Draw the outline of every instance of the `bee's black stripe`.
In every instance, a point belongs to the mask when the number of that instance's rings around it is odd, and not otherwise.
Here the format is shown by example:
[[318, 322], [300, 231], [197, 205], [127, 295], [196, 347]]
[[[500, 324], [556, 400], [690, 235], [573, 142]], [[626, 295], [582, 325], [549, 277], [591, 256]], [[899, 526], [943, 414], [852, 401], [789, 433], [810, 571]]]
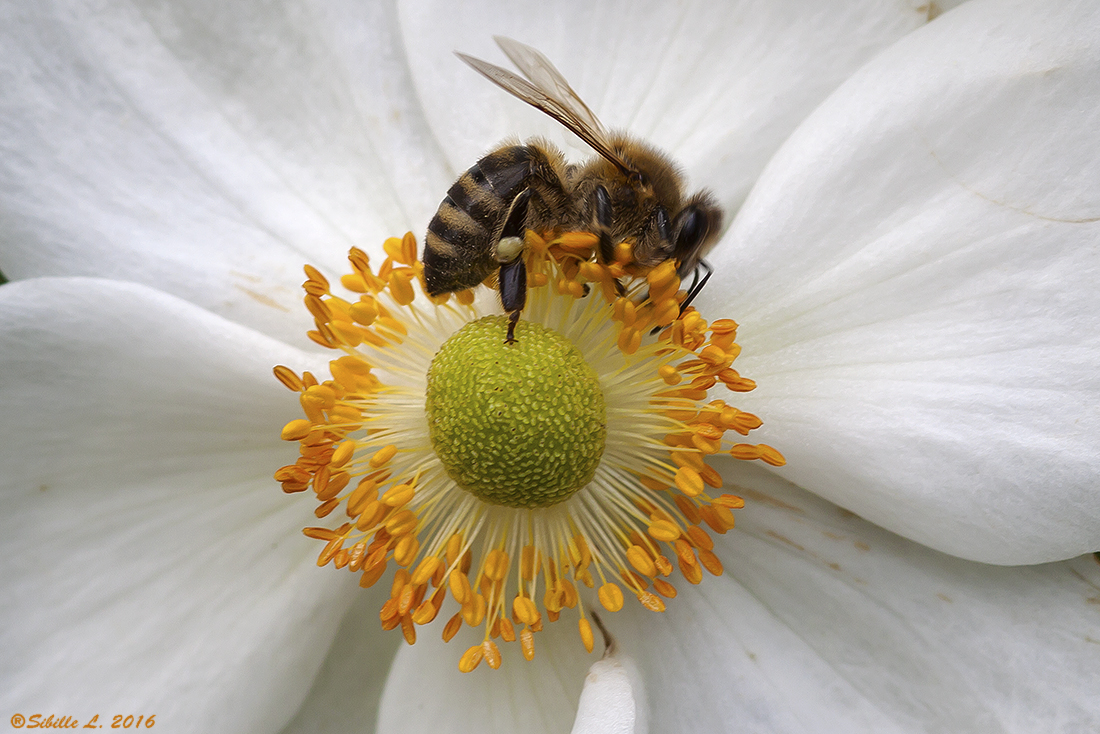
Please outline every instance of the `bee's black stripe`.
[[452, 253], [456, 257], [468, 257], [479, 248], [480, 244], [490, 239], [491, 231], [465, 211], [445, 200], [440, 206], [436, 214], [429, 223], [428, 231], [451, 245], [451, 253], [444, 251], [438, 253], [442, 255]]
[[449, 190], [443, 202], [467, 213], [484, 227], [493, 223], [500, 215], [500, 201], [493, 191], [493, 187], [477, 163], [466, 174], [459, 178]]
[[510, 146], [489, 153], [463, 174], [451, 187], [428, 226], [424, 252], [425, 278], [428, 291], [434, 295], [470, 287], [478, 284], [499, 267], [496, 257], [496, 241], [512, 203], [532, 177], [546, 177], [546, 168], [554, 175], [541, 152], [526, 146]]

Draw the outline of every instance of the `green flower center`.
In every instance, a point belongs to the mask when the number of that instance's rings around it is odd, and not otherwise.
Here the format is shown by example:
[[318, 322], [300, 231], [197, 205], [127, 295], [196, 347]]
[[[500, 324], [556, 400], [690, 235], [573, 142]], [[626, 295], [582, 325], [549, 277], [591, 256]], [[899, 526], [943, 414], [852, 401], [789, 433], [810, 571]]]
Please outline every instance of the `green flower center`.
[[592, 480], [605, 446], [607, 412], [597, 376], [574, 345], [562, 335], [539, 324], [521, 320], [515, 331], [516, 343], [506, 344], [507, 316], [489, 316], [466, 325], [447, 340], [435, 356], [428, 371], [426, 409], [432, 446], [450, 476], [463, 488], [487, 503], [519, 508], [545, 508], [568, 498]]

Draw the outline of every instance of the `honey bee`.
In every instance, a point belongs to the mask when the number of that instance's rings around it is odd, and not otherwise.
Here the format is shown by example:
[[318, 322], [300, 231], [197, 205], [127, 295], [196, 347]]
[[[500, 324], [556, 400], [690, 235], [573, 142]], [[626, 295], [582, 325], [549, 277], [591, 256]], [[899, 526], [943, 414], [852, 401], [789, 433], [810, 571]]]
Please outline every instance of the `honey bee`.
[[426, 289], [433, 296], [477, 286], [497, 269], [501, 304], [510, 317], [506, 342], [513, 343], [515, 325], [526, 302], [527, 275], [523, 250], [524, 231], [585, 230], [598, 235], [597, 258], [606, 265], [614, 260], [616, 241], [632, 243], [632, 264], [643, 270], [673, 258], [681, 279], [700, 268], [706, 275], [696, 278], [689, 300], [702, 286], [711, 270], [701, 257], [717, 238], [723, 213], [711, 193], [702, 191], [687, 197], [682, 176], [671, 158], [647, 143], [617, 132], [608, 132], [546, 56], [535, 49], [511, 39], [495, 37], [498, 44], [526, 79], [496, 65], [456, 52], [465, 63], [508, 92], [554, 118], [592, 147], [599, 155], [579, 165], [567, 165], [562, 152], [545, 140], [533, 139], [524, 144], [507, 144], [482, 158], [454, 182], [428, 226], [423, 259]]

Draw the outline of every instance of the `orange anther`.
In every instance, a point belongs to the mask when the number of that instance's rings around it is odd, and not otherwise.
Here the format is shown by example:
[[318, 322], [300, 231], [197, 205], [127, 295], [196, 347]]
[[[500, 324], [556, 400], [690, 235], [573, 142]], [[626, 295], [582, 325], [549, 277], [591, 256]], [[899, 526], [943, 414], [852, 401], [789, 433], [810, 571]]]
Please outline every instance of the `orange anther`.
[[677, 594], [675, 587], [670, 583], [662, 579], [657, 579], [653, 581], [654, 588], [658, 594], [667, 598], [675, 598]]
[[540, 616], [533, 600], [527, 597], [518, 596], [513, 599], [513, 612], [516, 618], [522, 623], [528, 625], [533, 625], [537, 623]]
[[457, 569], [455, 569], [450, 572], [448, 584], [453, 598], [460, 604], [464, 604], [468, 602], [472, 595], [472, 589], [468, 577]]
[[330, 466], [336, 468], [341, 467], [351, 459], [356, 447], [356, 442], [348, 440], [341, 443], [337, 446], [330, 461]]
[[579, 631], [582, 642], [587, 652], [591, 653], [594, 648], [594, 638], [591, 625], [587, 619], [583, 618], [579, 620]]
[[687, 535], [690, 542], [695, 546], [701, 549], [710, 550], [713, 548], [713, 541], [707, 533], [695, 524], [687, 529]]
[[535, 652], [533, 632], [528, 628], [524, 628], [520, 634], [520, 642], [523, 655], [527, 661], [533, 660]]
[[448, 538], [446, 549], [446, 558], [448, 566], [454, 564], [457, 560], [462, 550], [462, 535], [455, 533]]
[[482, 644], [482, 648], [483, 656], [488, 665], [493, 669], [499, 669], [501, 662], [501, 657], [499, 649], [495, 642], [491, 640], [485, 640]]
[[643, 591], [638, 595], [638, 599], [642, 606], [651, 611], [658, 612], [664, 612], [666, 607], [661, 599], [657, 596], [647, 591]]
[[419, 540], [413, 535], [402, 535], [395, 546], [394, 553], [394, 561], [401, 566], [409, 566], [414, 561], [419, 550]]
[[385, 525], [386, 530], [394, 537], [410, 533], [415, 529], [417, 522], [416, 516], [412, 511], [405, 509], [391, 516], [386, 520]]
[[601, 603], [608, 611], [615, 612], [619, 611], [622, 607], [623, 603], [623, 595], [619, 586], [611, 582], [607, 582], [600, 587], [598, 591], [598, 597]]
[[415, 291], [412, 286], [411, 281], [414, 274], [409, 268], [391, 271], [388, 281], [389, 290], [391, 295], [398, 304], [406, 306], [412, 303], [415, 297]]
[[460, 672], [467, 673], [473, 671], [480, 663], [484, 655], [483, 647], [480, 645], [476, 645], [467, 649], [460, 659], [458, 667]]
[[646, 576], [652, 577], [657, 575], [657, 570], [652, 559], [647, 551], [638, 545], [633, 545], [626, 551], [626, 556], [629, 563], [640, 573]]
[[393, 486], [384, 492], [381, 498], [381, 502], [390, 507], [400, 507], [412, 500], [415, 494], [415, 487], [410, 484], [404, 483]]
[[663, 365], [658, 370], [658, 374], [668, 385], [673, 386], [679, 384], [683, 379], [677, 368], [671, 365]]
[[461, 627], [462, 622], [461, 613], [457, 613], [449, 619], [442, 632], [442, 638], [444, 642], [448, 642], [451, 640]]
[[383, 466], [393, 459], [397, 452], [397, 446], [390, 444], [377, 451], [371, 458], [369, 463], [372, 468], [379, 468]]
[[430, 556], [421, 560], [412, 574], [411, 579], [411, 583], [415, 586], [425, 585], [432, 577], [436, 570], [441, 564], [440, 558], [434, 556]]
[[493, 549], [487, 555], [484, 568], [485, 575], [490, 579], [494, 581], [500, 581], [504, 579], [507, 574], [509, 563], [509, 559], [507, 553], [499, 549]]
[[[388, 237], [383, 243], [383, 249], [384, 251], [390, 259], [400, 261], [402, 260], [402, 238], [396, 237]], [[412, 263], [403, 263], [407, 265]]]
[[699, 552], [699, 559], [702, 566], [713, 575], [718, 576], [723, 573], [723, 566], [719, 558], [710, 550], [701, 549]]
[[624, 354], [631, 355], [637, 351], [641, 344], [641, 332], [631, 327], [626, 327], [620, 332], [617, 343], [619, 348]]
[[654, 538], [661, 541], [669, 542], [673, 541], [680, 536], [680, 528], [674, 523], [667, 520], [656, 520], [648, 527], [648, 533]]
[[273, 370], [276, 378], [290, 390], [298, 392], [302, 391], [304, 388], [302, 381], [290, 368], [281, 365], [277, 365]]
[[679, 490], [689, 497], [694, 497], [702, 493], [704, 489], [704, 483], [698, 472], [689, 466], [682, 466], [677, 472], [675, 478], [675, 484]]
[[281, 435], [281, 439], [289, 441], [297, 441], [306, 437], [314, 427], [310, 421], [303, 419], [297, 419], [287, 423], [282, 430]]
[[365, 326], [370, 326], [378, 316], [378, 308], [373, 298], [368, 297], [364, 297], [349, 306], [349, 314], [356, 322]]
[[326, 290], [329, 288], [329, 284], [327, 280], [317, 269], [310, 265], [306, 264], [303, 269], [309, 280], [319, 284], [322, 288]]

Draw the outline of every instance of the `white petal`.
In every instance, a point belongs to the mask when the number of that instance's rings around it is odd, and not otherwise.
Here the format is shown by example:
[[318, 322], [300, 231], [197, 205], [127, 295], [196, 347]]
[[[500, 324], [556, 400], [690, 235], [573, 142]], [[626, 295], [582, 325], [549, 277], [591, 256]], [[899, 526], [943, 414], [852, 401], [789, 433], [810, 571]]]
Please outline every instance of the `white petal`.
[[217, 2], [109, 2], [8, 4], [0, 12], [0, 200], [3, 204], [1, 269], [10, 279], [47, 275], [92, 275], [134, 280], [158, 287], [226, 316], [298, 344], [305, 343], [298, 316], [302, 262], [337, 267], [351, 245], [379, 252], [384, 237], [422, 230], [449, 182], [423, 124], [395, 31], [395, 11], [383, 4], [287, 2], [257, 6]]
[[303, 354], [175, 298], [138, 285], [72, 278], [25, 280], [0, 286], [0, 484], [5, 510], [0, 519], [0, 576], [6, 581], [0, 638], [0, 697], [4, 711], [62, 712], [85, 719], [110, 712], [155, 715], [157, 724], [173, 731], [270, 731], [288, 721], [303, 698], [356, 588], [355, 581], [315, 567], [316, 543], [303, 537], [299, 529], [313, 519], [303, 502], [283, 495], [269, 475], [296, 452], [276, 437], [281, 424], [296, 415], [296, 399], [269, 374], [273, 363], [306, 361]]
[[282, 730], [282, 734], [304, 734], [318, 732], [345, 732], [357, 734], [369, 734], [374, 731], [387, 669], [399, 644], [405, 644], [399, 631], [382, 631], [378, 618], [379, 609], [388, 598], [389, 584], [383, 581], [367, 591], [359, 591], [325, 657], [324, 663], [306, 699], [290, 724]]
[[449, 644], [442, 643], [439, 636], [447, 618], [456, 611], [444, 607], [438, 619], [430, 626], [418, 629], [418, 641], [414, 646], [401, 648], [393, 664], [383, 695], [377, 731], [381, 734], [418, 734], [429, 731], [445, 731], [451, 734], [495, 732], [521, 732], [532, 734], [567, 731], [572, 724], [586, 671], [598, 654], [586, 655], [578, 635], [575, 621], [548, 624], [535, 635], [535, 659], [526, 662], [518, 649], [518, 642], [500, 644], [503, 662], [500, 669], [492, 671], [484, 661], [474, 671], [464, 674], [458, 670], [458, 661], [467, 648], [481, 642], [484, 632], [464, 627]]
[[982, 732], [988, 734], [1096, 731], [1100, 726], [1100, 700], [1093, 694], [1100, 669], [1100, 566], [1092, 557], [1036, 567], [987, 566], [943, 555], [881, 530], [750, 465], [722, 470], [752, 490], [731, 487], [746, 496], [746, 508], [737, 512], [738, 528], [719, 539], [716, 549], [727, 569], [721, 578], [706, 576], [697, 588], [681, 582], [665, 613], [656, 615], [630, 603], [604, 620], [626, 653], [638, 661], [650, 700], [651, 730], [673, 732], [732, 731], [786, 733]]
[[740, 371], [758, 380], [760, 389], [738, 401], [766, 421], [760, 438], [786, 453], [784, 476], [884, 527], [951, 554], [994, 563], [1034, 563], [1071, 557], [1100, 547], [1100, 308], [1100, 34], [1100, 15], [1095, 4], [970, 2], [944, 15], [878, 57], [825, 103], [777, 155], [714, 257], [722, 285], [707, 289], [700, 301], [704, 312], [729, 314], [742, 323]]
[[617, 4], [583, 2], [527, 4], [520, 13], [511, 3], [466, 4], [459, 10], [445, 2], [408, 2], [401, 5], [402, 28], [414, 78], [432, 128], [455, 171], [462, 172], [506, 136], [544, 135], [576, 160], [592, 156], [592, 151], [553, 121], [480, 78], [451, 54], [455, 49], [503, 66], [511, 66], [490, 36], [503, 34], [534, 46], [546, 54], [607, 126], [626, 130], [674, 154], [689, 174], [691, 185], [712, 188], [731, 211], [739, 206], [764, 164], [796, 125], [830, 92], [875, 53], [927, 20], [929, 4], [918, 1], [814, 3], [798, 0], [757, 0], [719, 5], [652, 2]]

